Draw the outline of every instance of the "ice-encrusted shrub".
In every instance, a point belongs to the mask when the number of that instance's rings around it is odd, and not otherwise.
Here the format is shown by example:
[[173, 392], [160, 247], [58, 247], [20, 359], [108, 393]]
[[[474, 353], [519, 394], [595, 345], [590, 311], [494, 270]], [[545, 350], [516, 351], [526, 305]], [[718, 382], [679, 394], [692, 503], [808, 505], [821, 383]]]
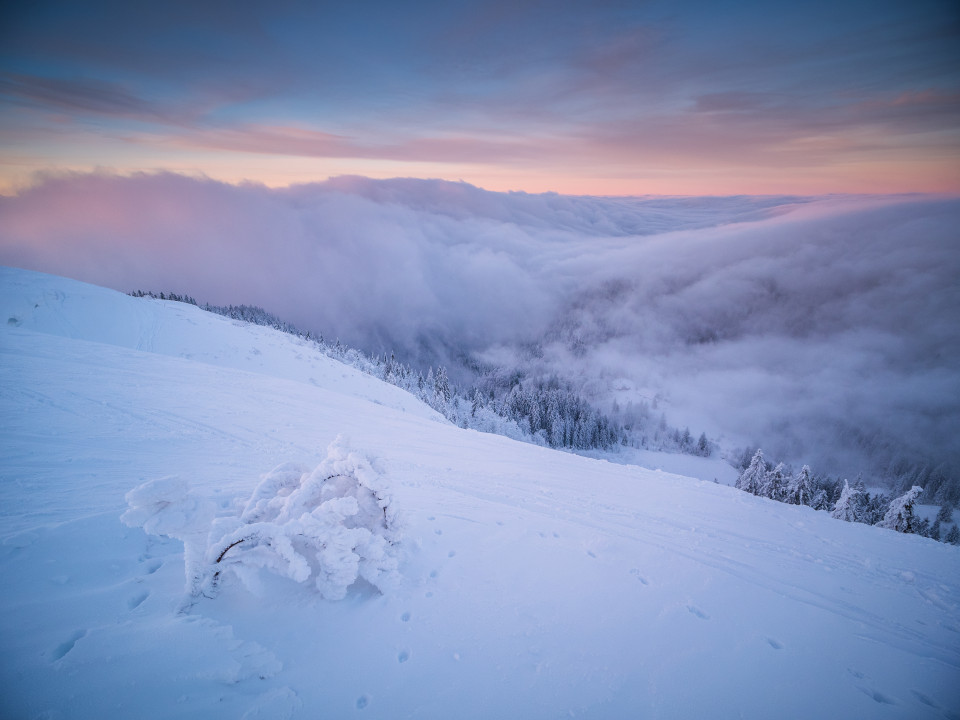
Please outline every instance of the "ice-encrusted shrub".
[[264, 476], [239, 517], [218, 518], [212, 527], [206, 560], [211, 567], [215, 566], [213, 582], [224, 572], [232, 572], [247, 584], [255, 583], [257, 570], [264, 568], [299, 582], [312, 580], [324, 598], [338, 599], [344, 596], [348, 587], [360, 577], [378, 588], [396, 572], [397, 561], [394, 547], [398, 539], [397, 524], [385, 483], [366, 458], [349, 450], [339, 443], [333, 443], [326, 459], [311, 472], [302, 472], [301, 468], [286, 463]]
[[[149, 482], [126, 495], [131, 507], [122, 517], [127, 524], [143, 526], [146, 531], [183, 539], [185, 546], [185, 559], [189, 557], [198, 567], [187, 567], [188, 591], [193, 595], [215, 590], [225, 574], [234, 574], [250, 588], [257, 588], [260, 570], [266, 570], [305, 584], [310, 580], [325, 599], [341, 599], [352, 584], [361, 578], [383, 591], [397, 572], [398, 523], [385, 480], [363, 455], [350, 451], [339, 438], [329, 447], [327, 459], [311, 471], [287, 462], [264, 475], [240, 513], [214, 518], [210, 512], [202, 553], [186, 545], [197, 542], [196, 522], [176, 520], [185, 513], [177, 508], [184, 499], [192, 498], [183, 484], [176, 486], [170, 498], [162, 498]], [[190, 532], [181, 531], [179, 526], [190, 527]]]

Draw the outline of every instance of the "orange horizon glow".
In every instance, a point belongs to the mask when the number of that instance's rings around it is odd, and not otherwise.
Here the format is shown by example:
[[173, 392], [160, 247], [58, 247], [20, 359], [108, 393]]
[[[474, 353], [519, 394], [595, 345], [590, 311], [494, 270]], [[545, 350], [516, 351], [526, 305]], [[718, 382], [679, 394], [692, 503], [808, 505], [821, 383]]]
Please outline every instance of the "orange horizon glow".
[[679, 196], [885, 194], [913, 194], [960, 195], [960, 162], [898, 163], [894, 161], [853, 163], [827, 172], [820, 168], [809, 169], [805, 175], [794, 171], [787, 177], [747, 168], [734, 175], [723, 168], [662, 170], [635, 177], [565, 174], [540, 170], [419, 163], [348, 162], [344, 161], [322, 162], [314, 158], [298, 158], [252, 155], [220, 158], [221, 162], [192, 163], [185, 161], [138, 166], [129, 165], [105, 166], [80, 163], [62, 166], [19, 164], [13, 167], [0, 160], [0, 196], [14, 196], [42, 182], [45, 178], [68, 174], [103, 173], [122, 176], [167, 172], [209, 179], [233, 185], [253, 183], [276, 189], [325, 181], [337, 177], [354, 175], [377, 179], [410, 178], [461, 181], [492, 192], [558, 193], [563, 195], [614, 196], [672, 195]]

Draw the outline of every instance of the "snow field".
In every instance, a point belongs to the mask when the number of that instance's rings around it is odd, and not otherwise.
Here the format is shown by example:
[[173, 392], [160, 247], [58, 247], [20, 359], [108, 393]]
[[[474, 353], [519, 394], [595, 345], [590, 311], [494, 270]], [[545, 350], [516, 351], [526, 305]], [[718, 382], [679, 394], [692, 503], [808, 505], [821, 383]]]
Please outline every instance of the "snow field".
[[[17, 318], [0, 325], [0, 411], [5, 439], [0, 449], [0, 571], [8, 581], [0, 599], [0, 714], [6, 717], [279, 718], [835, 717], [960, 718], [960, 551], [927, 539], [834, 520], [823, 513], [757, 498], [719, 484], [554, 451], [453, 427], [408, 395], [298, 346], [295, 340], [172, 304], [141, 300], [47, 276], [5, 269], [0, 277], [0, 318]], [[314, 469], [338, 435], [377, 470], [399, 516], [398, 579], [382, 593], [363, 581], [350, 585], [343, 600], [325, 601], [312, 585], [261, 571], [255, 593], [227, 574], [213, 597], [198, 597], [184, 609], [184, 545], [121, 524], [127, 493], [144, 483], [172, 476], [222, 516], [242, 510], [265, 474], [286, 461]]]

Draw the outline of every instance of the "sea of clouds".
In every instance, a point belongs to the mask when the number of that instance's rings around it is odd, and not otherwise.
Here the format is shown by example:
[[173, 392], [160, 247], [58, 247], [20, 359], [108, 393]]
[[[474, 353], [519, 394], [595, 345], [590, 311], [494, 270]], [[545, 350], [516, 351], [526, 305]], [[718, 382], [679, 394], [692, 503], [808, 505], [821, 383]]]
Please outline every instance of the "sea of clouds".
[[459, 182], [346, 178], [280, 190], [167, 174], [128, 176], [89, 174], [46, 178], [14, 197], [0, 197], [0, 263], [59, 274], [126, 291], [137, 289], [185, 293], [212, 304], [258, 304], [288, 321], [369, 351], [391, 350], [414, 363], [456, 365], [465, 357], [571, 380], [598, 405], [655, 400], [673, 424], [688, 424], [732, 445], [760, 444], [769, 455], [850, 474], [897, 456], [960, 463], [960, 199], [924, 196], [866, 197], [599, 198], [488, 192]]

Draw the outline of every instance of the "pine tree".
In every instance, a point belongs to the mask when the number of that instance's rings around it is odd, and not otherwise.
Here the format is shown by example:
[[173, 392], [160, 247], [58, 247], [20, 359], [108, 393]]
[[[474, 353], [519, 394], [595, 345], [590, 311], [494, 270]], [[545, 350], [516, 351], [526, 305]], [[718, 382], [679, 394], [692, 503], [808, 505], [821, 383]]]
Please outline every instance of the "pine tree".
[[566, 431], [565, 430], [565, 422], [561, 413], [559, 404], [555, 395], [551, 395], [548, 405], [547, 419], [549, 427], [549, 444], [553, 447], [563, 447]]
[[471, 416], [475, 417], [478, 410], [483, 407], [483, 399], [478, 389], [475, 389], [474, 392], [471, 405]]
[[936, 517], [936, 519], [943, 523], [947, 523], [952, 522], [953, 505], [949, 503], [944, 503], [940, 508]]
[[809, 506], [818, 511], [825, 511], [829, 509], [829, 496], [825, 489], [821, 487], [815, 490]]
[[870, 510], [870, 497], [866, 490], [865, 486], [862, 479], [862, 475], [858, 475], [854, 488], [856, 501], [854, 507], [854, 521], [867, 524], [873, 524], [873, 519]]
[[960, 526], [954, 525], [947, 535], [944, 539], [944, 542], [954, 545], [960, 545]]
[[705, 433], [702, 433], [698, 440], [694, 453], [702, 457], [709, 457], [711, 453], [710, 445]]
[[788, 494], [788, 501], [793, 504], [800, 505], [812, 505], [814, 492], [812, 475], [809, 466], [804, 465], [799, 472], [793, 479], [789, 487]]
[[757, 495], [763, 486], [767, 472], [767, 466], [763, 456], [762, 451], [758, 449], [751, 460], [749, 465], [738, 478], [735, 486], [739, 489], [752, 494]]
[[928, 536], [933, 539], [939, 541], [941, 540], [941, 522], [939, 518], [936, 518], [931, 528]]
[[843, 489], [831, 513], [831, 517], [849, 522], [853, 522], [857, 521], [858, 509], [861, 505], [861, 491], [855, 486], [851, 488], [845, 479]]
[[914, 506], [916, 499], [924, 490], [919, 486], [913, 486], [910, 490], [892, 501], [884, 517], [877, 525], [903, 533], [915, 533], [917, 522], [914, 512]]
[[396, 369], [396, 360], [392, 351], [390, 355], [387, 359], [386, 355], [383, 364], [382, 379], [387, 382], [393, 382], [395, 377]]
[[880, 493], [871, 497], [868, 506], [866, 510], [864, 522], [868, 524], [875, 525], [879, 523], [885, 515], [890, 503], [890, 498]]
[[434, 399], [436, 406], [443, 407], [451, 400], [452, 393], [447, 374], [444, 366], [439, 366], [434, 381]]
[[783, 463], [779, 463], [774, 469], [765, 473], [760, 490], [758, 494], [764, 497], [779, 501], [784, 501], [787, 493], [787, 482]]

